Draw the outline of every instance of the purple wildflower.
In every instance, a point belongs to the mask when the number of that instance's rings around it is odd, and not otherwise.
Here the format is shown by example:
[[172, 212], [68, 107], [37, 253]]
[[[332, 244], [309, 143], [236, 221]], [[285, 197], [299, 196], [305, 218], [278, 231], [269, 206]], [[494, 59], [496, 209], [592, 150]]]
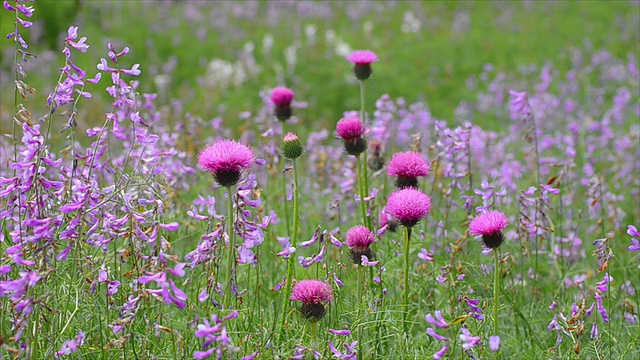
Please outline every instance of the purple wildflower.
[[387, 172], [390, 177], [396, 177], [395, 183], [398, 188], [402, 188], [409, 187], [418, 188], [418, 177], [424, 177], [429, 175], [429, 167], [422, 157], [420, 153], [414, 152], [401, 152], [393, 155], [393, 156], [387, 167]]
[[502, 231], [508, 224], [508, 220], [503, 213], [494, 210], [482, 214], [476, 217], [470, 222], [469, 227], [470, 233], [473, 235], [481, 235], [484, 245], [490, 249], [494, 249], [500, 246], [504, 239]]
[[366, 132], [366, 128], [360, 119], [355, 117], [347, 117], [339, 120], [336, 126], [336, 132], [337, 136], [343, 139], [345, 149], [348, 154], [357, 156], [366, 150], [367, 143], [363, 136]]
[[312, 321], [320, 320], [326, 313], [325, 303], [329, 303], [333, 300], [333, 296], [331, 287], [325, 283], [321, 281], [313, 279], [303, 280], [294, 285], [290, 299], [300, 301], [302, 302], [302, 306], [300, 309], [301, 314], [306, 318]]
[[351, 259], [354, 264], [360, 264], [363, 256], [372, 260], [374, 256], [370, 246], [375, 240], [375, 236], [367, 227], [360, 225], [353, 227], [347, 231], [345, 238], [346, 238], [345, 242], [349, 248], [349, 254]]
[[475, 337], [471, 335], [468, 329], [463, 327], [461, 330], [462, 332], [463, 333], [459, 335], [460, 340], [463, 342], [462, 347], [465, 350], [469, 350], [475, 346], [481, 341], [481, 337]]
[[274, 113], [278, 120], [283, 121], [288, 120], [292, 115], [291, 103], [293, 99], [294, 95], [293, 91], [291, 89], [284, 87], [277, 87], [272, 90], [271, 100], [275, 106]]
[[406, 227], [412, 227], [418, 223], [422, 218], [426, 217], [431, 209], [431, 202], [429, 197], [421, 191], [413, 188], [407, 188], [395, 191], [388, 197], [387, 204], [387, 210], [390, 215]]
[[359, 80], [365, 80], [369, 78], [373, 72], [371, 67], [371, 63], [378, 61], [378, 56], [373, 52], [369, 50], [356, 50], [349, 56], [347, 58], [348, 61], [354, 64], [354, 68], [353, 69], [354, 73]]
[[216, 181], [222, 186], [229, 187], [236, 185], [240, 178], [242, 170], [248, 170], [254, 161], [253, 153], [249, 147], [234, 140], [221, 140], [204, 148], [198, 155], [198, 163], [201, 168], [213, 174]]
[[495, 352], [499, 350], [500, 344], [500, 337], [498, 336], [490, 336], [489, 341], [489, 347], [491, 351]]

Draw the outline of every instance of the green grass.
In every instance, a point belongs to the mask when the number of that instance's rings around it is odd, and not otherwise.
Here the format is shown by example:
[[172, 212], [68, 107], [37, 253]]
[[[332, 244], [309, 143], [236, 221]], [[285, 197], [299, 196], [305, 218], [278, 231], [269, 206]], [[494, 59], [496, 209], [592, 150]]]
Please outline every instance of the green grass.
[[[394, 5], [374, 1], [374, 7], [385, 8], [380, 12], [367, 11], [355, 22], [346, 17], [348, 3], [333, 3], [334, 15], [329, 18], [296, 19], [292, 10], [276, 25], [269, 25], [265, 15], [241, 20], [223, 12], [230, 4], [218, 3], [203, 7], [202, 21], [183, 22], [185, 4], [172, 5], [135, 2], [82, 3], [76, 19], [62, 14], [66, 8], [73, 9], [76, 3], [67, 1], [51, 10], [51, 1], [36, 2], [35, 23], [46, 21], [47, 29], [64, 29], [73, 24], [80, 24], [93, 48], [90, 55], [81, 57], [77, 64], [91, 70], [106, 51], [106, 42], [130, 46], [132, 50], [131, 60], [142, 64], [142, 91], [156, 91], [150, 67], [160, 68], [172, 57], [178, 65], [169, 73], [172, 83], [168, 96], [185, 99], [185, 110], [207, 118], [222, 114], [228, 124], [233, 124], [240, 111], [254, 111], [262, 104], [257, 92], [281, 85], [274, 67], [287, 68], [283, 51], [295, 42], [300, 44], [295, 72], [284, 76], [285, 83], [296, 91], [296, 99], [309, 102], [309, 108], [298, 113], [306, 126], [335, 124], [345, 109], [358, 109], [357, 99], [346, 95], [355, 90], [344, 81], [351, 73], [343, 58], [331, 55], [333, 47], [324, 40], [326, 31], [331, 30], [354, 49], [363, 48], [376, 51], [381, 60], [375, 67], [375, 85], [368, 88], [367, 99], [370, 105], [384, 93], [413, 102], [422, 99], [427, 101], [435, 117], [450, 120], [456, 107], [462, 100], [474, 100], [474, 92], [465, 86], [467, 79], [482, 72], [483, 64], [493, 64], [496, 70], [515, 75], [522, 66], [533, 64], [539, 67], [551, 61], [561, 74], [570, 69], [570, 49], [605, 48], [618, 58], [640, 51], [638, 31], [638, 4], [630, 1], [550, 2], [398, 2]], [[227, 89], [210, 90], [197, 86], [196, 79], [206, 72], [206, 63], [215, 58], [236, 62], [246, 42], [254, 43], [256, 61], [262, 68], [261, 72], [240, 86]], [[418, 34], [401, 32], [403, 14], [411, 10], [422, 23]], [[53, 77], [39, 76], [28, 81], [41, 91], [52, 83]], [[268, 56], [261, 51], [263, 38], [268, 33], [274, 36], [273, 50]], [[306, 24], [317, 27], [317, 41], [311, 45], [304, 34]], [[214, 12], [228, 24], [223, 28], [215, 28], [207, 18]], [[11, 13], [2, 12], [2, 33], [9, 32], [12, 24]], [[13, 96], [8, 86], [2, 93], [2, 107], [11, 104]], [[458, 31], [454, 31], [455, 20], [467, 16], [468, 22]], [[33, 44], [33, 52], [40, 53], [48, 43], [41, 37], [40, 43]], [[497, 129], [500, 125], [490, 118], [482, 121], [482, 126]], [[207, 31], [207, 37], [200, 42], [195, 35], [199, 28]], [[45, 75], [62, 64], [44, 64]], [[372, 24], [370, 33], [364, 29], [366, 23]], [[11, 42], [5, 42], [4, 57]], [[1, 62], [9, 66], [11, 60], [4, 58]], [[258, 3], [263, 12], [267, 3]]]
[[[191, 166], [204, 140], [226, 131], [238, 134], [258, 128], [262, 103], [258, 93], [284, 83], [294, 89], [298, 101], [308, 101], [308, 108], [295, 111], [302, 121], [294, 129], [304, 141], [309, 133], [326, 127], [331, 132], [344, 111], [359, 109], [358, 85], [352, 80], [350, 65], [323, 39], [330, 29], [352, 47], [372, 49], [381, 57], [367, 83], [367, 111], [382, 94], [428, 103], [435, 117], [454, 122], [454, 111], [462, 101], [476, 102], [478, 95], [487, 92], [486, 82], [472, 90], [465, 85], [469, 78], [478, 76], [488, 62], [505, 75], [509, 84], [520, 84], [531, 92], [538, 72], [521, 76], [520, 68], [533, 64], [538, 69], [549, 63], [560, 73], [549, 92], [558, 94], [557, 83], [572, 66], [570, 49], [605, 49], [621, 60], [640, 51], [638, 3], [625, 1], [591, 2], [422, 2], [372, 3], [385, 11], [364, 13], [356, 22], [348, 18], [348, 2], [331, 2], [334, 13], [330, 18], [297, 19], [291, 12], [275, 25], [269, 25], [265, 16], [239, 20], [226, 12], [231, 3], [211, 3], [202, 20], [190, 23], [183, 19], [184, 3], [81, 2], [76, 19], [70, 15], [76, 2], [37, 1], [33, 21], [47, 29], [30, 50], [40, 55], [53, 43], [62, 46], [60, 31], [75, 23], [92, 47], [87, 54], [73, 54], [80, 65], [92, 74], [109, 41], [132, 49], [123, 66], [141, 63], [140, 92], [155, 91], [154, 71], [173, 57], [178, 65], [167, 74], [173, 84], [157, 103], [163, 115], [156, 129], [183, 122], [195, 135], [180, 134], [176, 148], [186, 151]], [[548, 216], [557, 229], [568, 223], [583, 242], [585, 256], [574, 262], [551, 261], [544, 252], [537, 263], [530, 247], [507, 241], [502, 247], [500, 316], [501, 353], [497, 355], [488, 350], [488, 337], [493, 334], [492, 256], [481, 256], [480, 245], [466, 235], [467, 212], [449, 204], [462, 193], [447, 194], [453, 183], [437, 169], [422, 185], [426, 192], [433, 189], [433, 211], [413, 232], [411, 253], [414, 259], [421, 248], [437, 248], [434, 262], [411, 267], [411, 332], [403, 334], [401, 299], [403, 287], [401, 232], [384, 235], [375, 245], [376, 256], [386, 268], [381, 285], [371, 285], [367, 274], [366, 298], [383, 297], [383, 306], [355, 299], [357, 275], [346, 251], [329, 246], [325, 261], [306, 269], [296, 266], [295, 278], [333, 278], [334, 272], [347, 286], [333, 286], [335, 299], [318, 328], [321, 358], [332, 357], [325, 340], [331, 340], [339, 350], [356, 339], [358, 329], [362, 329], [367, 358], [402, 359], [428, 359], [443, 345], [426, 335], [425, 315], [441, 309], [446, 321], [459, 321], [440, 333], [451, 340], [446, 358], [467, 359], [458, 336], [462, 324], [483, 341], [474, 351], [476, 358], [631, 359], [639, 357], [640, 327], [622, 320], [625, 302], [640, 307], [637, 258], [626, 250], [630, 244], [625, 225], [638, 224], [637, 189], [616, 183], [615, 171], [627, 165], [612, 147], [593, 152], [593, 158], [584, 158], [588, 139], [579, 138], [574, 171], [584, 176], [582, 166], [590, 161], [605, 180], [605, 187], [621, 197], [610, 203], [626, 212], [623, 218], [592, 215], [586, 188], [576, 183], [560, 183], [561, 188], [574, 202], [566, 209], [555, 196]], [[186, 307], [181, 311], [131, 284], [145, 272], [165, 271], [183, 258], [219, 221], [196, 221], [184, 214], [198, 194], [216, 196], [218, 213], [225, 214], [225, 189], [212, 189], [213, 180], [207, 176], [186, 176], [190, 189], [166, 187], [162, 178], [138, 173], [126, 167], [143, 199], [152, 185], [167, 207], [164, 214], [152, 205], [136, 205], [136, 211], [152, 210], [151, 219], [144, 223], [133, 220], [118, 230], [123, 232], [103, 252], [82, 242], [90, 224], [83, 226], [68, 261], [47, 262], [30, 247], [24, 253], [39, 260], [42, 282], [28, 294], [39, 300], [23, 338], [35, 358], [49, 358], [81, 330], [88, 337], [76, 358], [192, 358], [203, 342], [194, 336], [196, 325], [212, 314], [227, 315], [209, 302], [198, 302], [199, 291], [218, 280], [220, 264], [210, 263], [187, 271], [186, 278], [169, 277], [189, 295]], [[269, 173], [254, 195], [264, 202], [254, 212], [260, 219], [274, 209], [282, 221], [267, 228], [257, 267], [241, 266], [238, 275], [241, 286], [249, 290], [236, 305], [241, 315], [227, 325], [234, 345], [225, 358], [238, 359], [260, 349], [260, 359], [289, 358], [297, 345], [311, 347], [310, 327], [289, 304], [285, 329], [278, 329], [282, 298], [273, 288], [285, 275], [285, 261], [274, 256], [281, 250], [275, 237], [287, 235], [283, 221], [282, 181], [291, 182], [291, 173], [282, 174], [282, 162], [271, 168], [255, 168], [258, 173]], [[581, 289], [563, 286], [563, 278], [585, 273], [586, 308], [593, 303], [594, 284], [602, 279], [591, 243], [612, 230], [610, 245], [615, 254], [609, 270], [615, 280], [604, 301], [613, 321], [606, 325], [595, 311], [584, 324], [598, 323], [602, 340], [589, 341], [589, 326], [579, 338], [574, 328], [556, 351], [556, 334], [546, 329], [555, 312], [568, 314]], [[301, 161], [301, 241], [308, 240], [318, 224], [330, 231], [340, 226], [342, 239], [348, 228], [360, 222], [358, 209], [341, 220], [329, 207], [331, 194], [341, 198], [343, 208], [353, 195], [332, 193], [326, 196], [307, 185], [330, 173], [340, 175], [353, 163], [346, 155], [309, 164], [306, 160], [318, 149], [307, 149]], [[213, 57], [236, 62], [246, 42], [255, 43], [255, 61], [263, 70], [238, 87], [204, 88], [196, 83]], [[47, 90], [51, 90], [63, 61], [61, 54], [52, 62], [32, 68], [26, 81], [40, 91], [25, 102], [35, 115], [44, 113]], [[111, 105], [102, 93], [109, 81], [106, 76], [99, 85], [87, 87], [97, 96], [80, 102], [78, 142], [88, 144], [84, 127], [100, 125]], [[174, 220], [182, 225], [177, 232], [158, 230], [167, 243], [168, 265], [146, 258], [156, 250], [144, 245], [132, 229], [134, 223], [147, 232]], [[606, 93], [604, 104], [598, 105], [593, 117], [605, 111], [612, 102], [610, 95], [625, 83], [599, 84], [600, 69], [581, 78], [580, 107], [589, 108], [590, 85]], [[475, 111], [474, 126], [496, 131], [499, 138], [509, 135], [499, 108], [483, 113]], [[130, 293], [141, 296], [136, 318], [117, 335], [106, 325], [116, 322]], [[11, 80], [2, 79], [0, 106], [2, 133], [9, 132], [14, 102]], [[518, 191], [534, 184], [531, 168], [526, 168], [517, 190], [510, 192], [500, 209], [514, 216], [520, 209], [517, 204]], [[638, 140], [636, 115], [628, 109], [624, 124], [614, 127], [617, 135], [632, 143]], [[276, 67], [286, 68], [284, 50], [296, 41], [300, 46], [295, 72], [278, 76]], [[104, 282], [91, 289], [103, 261], [110, 279], [123, 283], [118, 293], [108, 297]], [[519, 139], [506, 148], [523, 166], [532, 164], [529, 146]], [[382, 207], [391, 186], [384, 173], [371, 180], [371, 186], [381, 190], [373, 206]], [[419, 33], [401, 33], [402, 17], [409, 10], [423, 23]], [[482, 322], [469, 317], [462, 296], [478, 299], [486, 319]], [[3, 74], [11, 74], [13, 44], [4, 41], [1, 61]], [[419, 129], [431, 143], [424, 147], [425, 158], [439, 159], [432, 129]], [[0, 333], [9, 347], [17, 348], [8, 318], [0, 319]], [[57, 117], [49, 144], [54, 153], [68, 144], [57, 132]], [[3, 265], [11, 262], [4, 255], [11, 239], [9, 221], [2, 223], [5, 242], [0, 244]], [[262, 54], [262, 42], [266, 33], [275, 35], [271, 55]], [[317, 41], [310, 44], [303, 33], [305, 24], [317, 26]], [[10, 32], [12, 14], [1, 11], [0, 31]], [[250, 146], [261, 150], [269, 140], [278, 145], [279, 139], [256, 137]], [[5, 296], [0, 304], [3, 314], [14, 314], [15, 306]], [[619, 290], [626, 280], [636, 286], [635, 299]], [[326, 331], [348, 326], [353, 335], [341, 338]], [[487, 171], [474, 162], [474, 189]], [[125, 215], [120, 194], [111, 203], [119, 218]], [[454, 32], [452, 23], [468, 14], [468, 27]], [[221, 114], [224, 128], [210, 129], [208, 120]], [[215, 28], [208, 19], [212, 10], [226, 25]], [[297, 251], [295, 256], [310, 256], [320, 250], [315, 246]], [[538, 263], [540, 278], [536, 283], [526, 273]], [[638, 99], [638, 84], [627, 84], [632, 92], [632, 106]], [[110, 150], [117, 155], [122, 143], [112, 138]], [[209, 33], [203, 42], [194, 37], [200, 27]], [[187, 111], [201, 117], [202, 122], [184, 120]], [[240, 121], [237, 114], [248, 110], [255, 116]], [[407, 145], [391, 142], [386, 153]], [[441, 285], [435, 278], [443, 273], [449, 282]], [[172, 106], [172, 99], [185, 108], [181, 113]], [[325, 171], [311, 177], [314, 164]], [[0, 356], [11, 357], [11, 351], [3, 346]], [[547, 309], [554, 300], [559, 305], [555, 311]], [[340, 146], [331, 138], [322, 145]], [[604, 160], [607, 154], [619, 156], [614, 161]], [[579, 343], [583, 345], [579, 355], [572, 350]], [[281, 343], [275, 335], [282, 331], [285, 335]], [[260, 2], [258, 7], [265, 12], [268, 4]], [[443, 219], [448, 234], [437, 224]], [[18, 266], [8, 275], [18, 277]], [[65, 243], [51, 250], [56, 255]], [[419, 239], [421, 229], [426, 235], [425, 241]], [[363, 30], [371, 22], [371, 32]], [[557, 167], [547, 175], [557, 175]]]

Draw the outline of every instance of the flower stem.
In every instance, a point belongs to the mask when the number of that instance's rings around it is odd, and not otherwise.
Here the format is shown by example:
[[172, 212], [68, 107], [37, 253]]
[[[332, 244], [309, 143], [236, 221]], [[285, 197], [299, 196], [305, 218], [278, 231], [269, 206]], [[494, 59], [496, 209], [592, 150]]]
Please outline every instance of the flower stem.
[[[285, 283], [285, 290], [283, 300], [282, 302], [281, 315], [279, 326], [280, 333], [278, 338], [282, 339], [287, 310], [287, 307], [292, 287], [292, 280], [294, 272], [294, 256], [290, 253], [287, 262], [287, 273]], [[297, 246], [297, 242], [299, 223], [299, 199], [298, 178], [296, 162], [296, 159], [292, 159], [293, 165], [294, 192], [293, 197], [293, 231], [291, 235], [291, 247], [296, 248]], [[315, 329], [313, 326], [311, 330]]]
[[364, 283], [364, 271], [363, 266], [359, 265], [357, 267], [357, 293], [358, 299], [357, 297], [358, 315], [359, 321], [357, 338], [358, 342], [358, 352], [360, 359], [364, 359], [364, 356], [362, 340], [362, 326], [363, 321], [362, 314], [362, 299]]
[[494, 260], [495, 264], [494, 271], [494, 307], [493, 311], [494, 319], [494, 335], [498, 336], [498, 319], [499, 297], [499, 267], [500, 263], [498, 251], [498, 248], [493, 250], [494, 254]]
[[405, 335], [409, 330], [408, 318], [409, 308], [409, 291], [410, 287], [409, 282], [409, 266], [410, 242], [411, 230], [410, 226], [405, 228], [404, 249], [404, 285], [403, 308], [403, 323]]
[[[367, 149], [363, 152], [362, 175], [362, 187], [363, 185], [365, 195], [369, 195], [367, 160]], [[364, 125], [365, 121], [365, 84], [364, 80], [360, 80], [360, 100], [361, 104], [360, 111], [360, 118]], [[373, 230], [372, 225], [371, 218], [366, 218], [366, 211], [365, 212], [365, 218], [363, 219], [363, 223], [369, 230]], [[366, 209], [366, 203], [364, 208]]]
[[232, 285], [232, 281], [234, 272], [235, 258], [235, 232], [234, 225], [233, 202], [233, 195], [231, 187], [227, 187], [228, 203], [228, 216], [227, 223], [228, 221], [229, 244], [227, 258], [227, 264], [228, 276], [227, 285], [224, 294], [223, 302], [225, 310], [229, 309], [229, 305], [231, 300]]
[[317, 350], [318, 348], [317, 329], [317, 321], [310, 321], [311, 331], [312, 344], [311, 349], [313, 350]]
[[362, 224], [371, 230], [368, 225], [367, 216], [366, 203], [364, 199], [366, 195], [364, 187], [365, 187], [364, 180], [366, 170], [363, 170], [363, 168], [366, 169], [366, 161], [364, 164], [360, 155], [356, 155], [357, 165], [357, 169], [358, 189], [360, 200], [361, 209], [362, 215]]

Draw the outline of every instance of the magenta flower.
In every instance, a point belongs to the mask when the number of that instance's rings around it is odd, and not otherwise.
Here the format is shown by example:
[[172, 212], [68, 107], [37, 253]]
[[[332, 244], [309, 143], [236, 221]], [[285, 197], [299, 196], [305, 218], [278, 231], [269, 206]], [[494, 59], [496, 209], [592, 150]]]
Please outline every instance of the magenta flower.
[[369, 246], [375, 241], [375, 236], [369, 229], [361, 225], [353, 227], [347, 231], [346, 238], [346, 243], [349, 248], [349, 254], [353, 263], [357, 264], [361, 264], [361, 260], [363, 255], [367, 257], [367, 259], [373, 259], [373, 253]]
[[253, 153], [251, 149], [247, 146], [234, 140], [228, 140], [220, 140], [215, 143], [204, 148], [198, 155], [198, 164], [204, 170], [212, 173], [215, 179], [221, 186], [230, 187], [235, 185], [240, 179], [243, 170], [248, 170], [251, 166], [254, 160]]
[[363, 136], [366, 132], [366, 128], [360, 119], [355, 117], [350, 118], [343, 118], [339, 120], [336, 126], [336, 132], [337, 136], [343, 139], [345, 148], [348, 154], [357, 156], [366, 150], [367, 143]]
[[271, 100], [275, 106], [274, 114], [279, 120], [284, 121], [288, 120], [292, 115], [291, 103], [294, 97], [294, 93], [291, 89], [284, 87], [277, 87], [273, 89], [271, 96]]
[[421, 191], [413, 188], [407, 188], [394, 191], [387, 200], [387, 210], [389, 214], [400, 222], [404, 227], [412, 227], [418, 223], [422, 218], [426, 217], [431, 209], [431, 202], [429, 197]]
[[364, 80], [368, 79], [371, 75], [373, 71], [372, 70], [371, 63], [379, 61], [377, 55], [373, 52], [369, 50], [356, 50], [346, 59], [355, 65], [353, 69], [354, 73], [359, 80]]
[[493, 210], [493, 211], [486, 212], [476, 217], [470, 222], [469, 227], [470, 233], [473, 235], [482, 235], [482, 240], [485, 246], [491, 249], [495, 249], [501, 245], [504, 239], [502, 232], [502, 230], [506, 228], [509, 222], [507, 217], [501, 212]]
[[323, 303], [330, 303], [333, 299], [332, 290], [329, 285], [321, 281], [313, 279], [306, 280], [302, 280], [294, 285], [290, 299], [300, 301], [302, 302], [302, 306], [299, 310], [302, 315], [311, 321], [318, 321], [325, 315], [326, 309]]
[[394, 154], [387, 167], [387, 172], [389, 176], [396, 177], [396, 186], [399, 188], [411, 187], [418, 188], [418, 177], [424, 177], [429, 175], [429, 166], [422, 157], [420, 153], [409, 151], [411, 152], [401, 152]]

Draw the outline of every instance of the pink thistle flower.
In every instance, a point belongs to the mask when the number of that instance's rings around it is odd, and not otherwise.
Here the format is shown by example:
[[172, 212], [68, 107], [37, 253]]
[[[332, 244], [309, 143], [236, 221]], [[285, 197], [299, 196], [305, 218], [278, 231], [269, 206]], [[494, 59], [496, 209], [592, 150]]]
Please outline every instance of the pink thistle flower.
[[273, 89], [271, 96], [271, 101], [275, 104], [275, 109], [274, 114], [279, 120], [284, 121], [288, 120], [292, 115], [291, 103], [294, 97], [294, 93], [291, 89], [284, 87], [277, 87]]
[[421, 154], [416, 152], [400, 152], [393, 155], [393, 156], [387, 167], [387, 174], [392, 177], [397, 177], [396, 182], [396, 186], [399, 188], [412, 187], [417, 188], [418, 184], [417, 177], [424, 177], [429, 175], [429, 166], [421, 156]]
[[351, 259], [354, 264], [361, 264], [361, 259], [363, 255], [369, 259], [373, 259], [373, 253], [369, 246], [375, 241], [375, 236], [369, 229], [361, 225], [353, 227], [346, 232], [346, 243], [349, 248], [349, 254]]
[[336, 132], [337, 136], [343, 139], [345, 148], [348, 154], [357, 156], [366, 150], [367, 145], [366, 140], [361, 137], [366, 133], [366, 128], [359, 118], [351, 117], [353, 118], [344, 118], [338, 121], [336, 128]]
[[321, 281], [313, 279], [309, 279], [307, 280], [303, 280], [295, 284], [292, 290], [290, 300], [294, 300], [301, 301], [303, 305], [299, 310], [302, 315], [311, 321], [318, 321], [325, 315], [326, 309], [323, 303], [328, 303], [333, 300], [332, 289], [329, 285]]
[[215, 179], [221, 186], [230, 187], [235, 185], [240, 179], [243, 170], [248, 170], [254, 161], [253, 152], [248, 146], [234, 140], [225, 140], [216, 141], [217, 142], [204, 148], [198, 155], [198, 164], [204, 170], [212, 173]]
[[390, 215], [406, 227], [411, 227], [415, 225], [423, 218], [427, 216], [432, 207], [431, 202], [429, 197], [421, 191], [413, 188], [406, 188], [395, 191], [391, 194], [387, 201], [387, 210]]
[[359, 80], [365, 80], [369, 78], [372, 73], [371, 63], [376, 62], [379, 60], [377, 55], [373, 52], [369, 50], [356, 50], [346, 59], [354, 64], [354, 73]]
[[501, 245], [504, 239], [502, 232], [502, 230], [506, 228], [509, 222], [507, 217], [501, 212], [493, 210], [493, 211], [486, 212], [476, 217], [470, 222], [469, 227], [470, 233], [473, 235], [482, 235], [482, 240], [485, 246], [491, 249], [495, 249]]

